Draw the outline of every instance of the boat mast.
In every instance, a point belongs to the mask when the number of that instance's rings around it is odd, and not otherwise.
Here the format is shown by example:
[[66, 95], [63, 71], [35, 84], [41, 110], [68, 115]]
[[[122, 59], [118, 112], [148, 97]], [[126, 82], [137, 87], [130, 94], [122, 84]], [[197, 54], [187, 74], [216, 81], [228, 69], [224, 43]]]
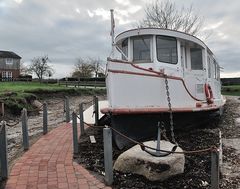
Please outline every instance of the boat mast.
[[115, 44], [114, 37], [115, 39], [114, 31], [115, 25], [114, 16], [114, 12], [113, 14], [114, 10], [112, 9], [110, 9], [111, 15], [111, 33], [110, 34], [112, 38], [112, 46], [111, 57], [114, 58], [114, 50]]

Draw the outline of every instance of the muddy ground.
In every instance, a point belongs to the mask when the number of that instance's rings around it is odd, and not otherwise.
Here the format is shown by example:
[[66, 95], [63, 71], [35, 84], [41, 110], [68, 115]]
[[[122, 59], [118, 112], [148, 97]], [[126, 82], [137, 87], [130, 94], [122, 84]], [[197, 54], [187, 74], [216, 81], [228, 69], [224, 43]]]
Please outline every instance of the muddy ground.
[[[210, 146], [218, 144], [219, 140], [219, 130], [221, 130], [223, 139], [223, 159], [221, 179], [220, 184], [220, 188], [236, 189], [240, 188], [240, 152], [236, 150], [240, 137], [240, 100], [235, 97], [228, 97], [223, 116], [219, 122], [215, 123], [207, 125], [205, 128], [192, 129], [187, 132], [179, 131], [175, 131], [176, 139], [180, 146], [185, 150], [193, 150], [206, 148]], [[209, 153], [205, 154], [193, 155], [186, 155], [185, 173], [172, 177], [163, 182], [150, 182], [143, 177], [132, 173], [123, 173], [114, 171], [114, 179], [113, 188], [117, 189], [132, 188], [148, 188], [168, 189], [185, 188], [193, 189], [200, 188], [210, 188], [210, 170], [211, 162]], [[102, 129], [96, 129], [88, 128], [86, 136], [80, 138], [79, 148], [80, 152], [78, 159], [77, 159], [79, 163], [84, 165], [88, 169], [103, 179], [104, 171], [103, 146]], [[117, 158], [123, 151], [116, 149], [118, 148], [113, 147], [113, 160], [115, 161]], [[89, 138], [90, 135], [94, 135], [97, 142], [96, 144], [91, 144]]]

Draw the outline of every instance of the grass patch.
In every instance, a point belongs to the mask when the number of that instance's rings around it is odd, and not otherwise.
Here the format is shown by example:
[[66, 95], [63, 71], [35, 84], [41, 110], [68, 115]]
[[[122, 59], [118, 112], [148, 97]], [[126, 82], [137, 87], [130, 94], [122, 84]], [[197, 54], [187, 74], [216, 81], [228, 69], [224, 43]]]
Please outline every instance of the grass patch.
[[222, 94], [224, 95], [239, 96], [240, 96], [240, 85], [230, 85], [228, 86], [222, 86]]
[[16, 92], [17, 93], [28, 93], [41, 94], [45, 93], [49, 94], [56, 93], [63, 93], [75, 95], [81, 95], [81, 94], [85, 95], [102, 94], [106, 93], [106, 89], [104, 88], [73, 88], [67, 87], [63, 85], [59, 86], [58, 84], [48, 84], [36, 82], [0, 82], [0, 93]]
[[22, 109], [25, 108], [28, 110], [31, 110], [35, 108], [32, 105], [33, 100], [41, 98], [56, 97], [70, 96], [79, 95], [102, 95], [106, 94], [106, 89], [104, 88], [71, 88], [64, 86], [60, 86], [57, 84], [49, 84], [34, 82], [0, 82], [0, 101], [4, 102], [7, 112], [12, 113], [10, 114], [18, 115], [20, 114]]
[[46, 84], [42, 83], [42, 84], [38, 82], [0, 82], [0, 92], [20, 92], [36, 90], [40, 89], [45, 90], [52, 90], [63, 89], [67, 87], [56, 85], [58, 84]]

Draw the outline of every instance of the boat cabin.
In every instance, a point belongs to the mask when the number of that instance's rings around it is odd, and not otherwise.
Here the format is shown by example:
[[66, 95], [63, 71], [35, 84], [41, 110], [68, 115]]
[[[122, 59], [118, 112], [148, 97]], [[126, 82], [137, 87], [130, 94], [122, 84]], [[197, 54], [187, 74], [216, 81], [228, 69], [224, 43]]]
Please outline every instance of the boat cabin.
[[162, 29], [148, 28], [139, 29], [131, 30], [119, 34], [116, 38], [117, 49], [121, 52], [121, 60], [126, 60], [145, 67], [151, 69], [158, 71], [164, 70], [168, 73], [178, 76], [183, 76], [190, 71], [194, 74], [200, 75], [204, 74], [205, 78], [220, 80], [220, 68], [215, 59], [212, 52], [208, 48], [201, 40], [193, 36], [181, 32], [169, 30]]
[[164, 29], [152, 28], [142, 28], [140, 29], [136, 29], [123, 32], [116, 37], [116, 47], [121, 55], [120, 59], [128, 61], [150, 70], [162, 72], [168, 75], [179, 77], [183, 78], [186, 84], [195, 95], [200, 98], [204, 98], [204, 84], [208, 83], [212, 86], [214, 95], [219, 99], [221, 94], [219, 92], [221, 87], [220, 82], [220, 67], [210, 49], [199, 39], [191, 35], [182, 32]]

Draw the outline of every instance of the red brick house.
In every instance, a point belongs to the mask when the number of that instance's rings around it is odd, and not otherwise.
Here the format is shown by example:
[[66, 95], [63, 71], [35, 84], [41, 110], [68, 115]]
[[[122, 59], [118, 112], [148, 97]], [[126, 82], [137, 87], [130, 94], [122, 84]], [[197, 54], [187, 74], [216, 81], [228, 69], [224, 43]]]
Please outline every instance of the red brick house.
[[20, 74], [20, 63], [21, 57], [13, 52], [9, 51], [0, 51], [0, 76], [1, 80], [5, 81], [6, 80], [12, 80], [18, 78]]

